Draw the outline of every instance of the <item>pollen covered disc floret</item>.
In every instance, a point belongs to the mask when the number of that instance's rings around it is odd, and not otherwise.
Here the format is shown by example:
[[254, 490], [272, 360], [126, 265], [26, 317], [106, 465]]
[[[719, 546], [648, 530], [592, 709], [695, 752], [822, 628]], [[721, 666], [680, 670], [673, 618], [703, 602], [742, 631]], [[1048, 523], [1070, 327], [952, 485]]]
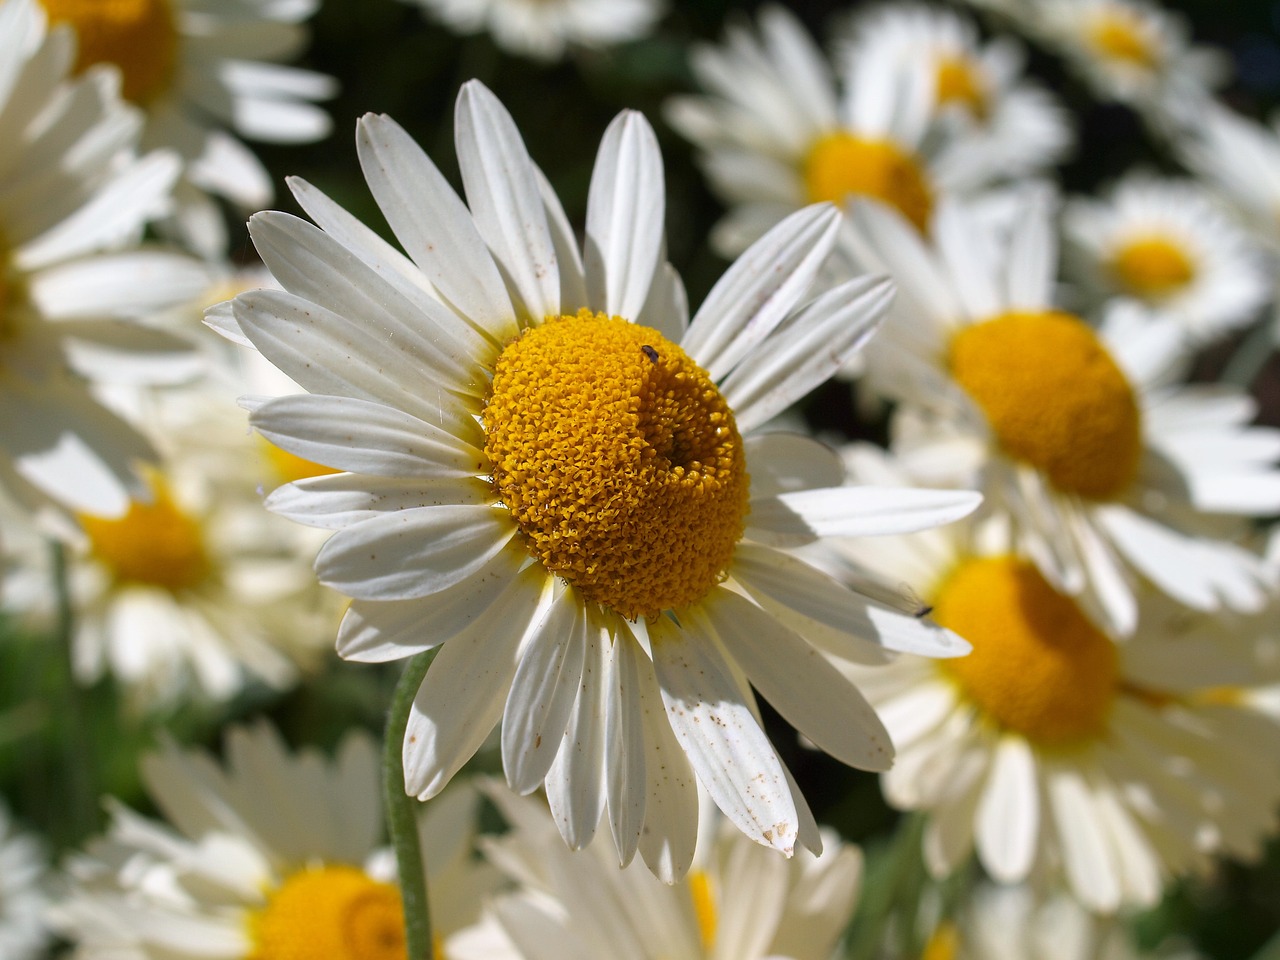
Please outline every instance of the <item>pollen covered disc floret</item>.
[[680, 609], [699, 600], [720, 580], [744, 529], [749, 487], [742, 442], [729, 407], [706, 372], [656, 330], [584, 309], [575, 315], [556, 316], [523, 332], [499, 357], [483, 418], [495, 492], [515, 518], [530, 553], [584, 595], [629, 619]]
[[249, 917], [250, 934], [257, 947], [248, 960], [403, 960], [407, 957], [403, 914], [400, 893], [394, 886], [374, 879], [355, 867], [337, 865], [299, 871], [271, 894], [265, 907]]
[[926, 232], [933, 205], [932, 191], [922, 167], [916, 159], [891, 141], [866, 139], [838, 131], [819, 139], [811, 148], [804, 165], [804, 180], [810, 202], [830, 201], [841, 205], [851, 194], [868, 196], [896, 207], [921, 233]]
[[1095, 333], [1081, 320], [1063, 312], [1048, 310], [1036, 312], [1009, 312], [957, 331], [949, 344], [949, 365], [956, 380], [982, 409], [1004, 452], [1041, 470], [1058, 490], [1101, 501], [1121, 495], [1135, 479], [1142, 452], [1141, 414], [1131, 384]]
[[122, 92], [125, 98], [136, 103], [146, 104], [165, 92], [171, 83], [177, 56], [178, 35], [170, 0], [41, 0], [53, 23], [68, 22], [75, 27], [78, 39], [77, 72], [97, 63], [111, 63], [119, 66], [122, 73]]
[[970, 699], [1003, 728], [1011, 730], [1042, 746], [1065, 746], [1094, 739], [1104, 732], [1118, 684], [1118, 656], [1113, 642], [1087, 620], [1074, 601], [1053, 589], [1031, 563], [1008, 555], [965, 560], [946, 578], [934, 600], [933, 619], [971, 640], [975, 649], [968, 657], [939, 661], [939, 669], [957, 681]]

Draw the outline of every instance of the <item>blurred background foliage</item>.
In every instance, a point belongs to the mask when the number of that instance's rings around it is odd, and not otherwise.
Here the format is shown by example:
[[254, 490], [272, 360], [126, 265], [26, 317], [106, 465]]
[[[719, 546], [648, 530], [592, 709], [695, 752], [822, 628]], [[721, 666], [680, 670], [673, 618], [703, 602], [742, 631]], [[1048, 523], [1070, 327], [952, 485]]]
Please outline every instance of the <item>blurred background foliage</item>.
[[[703, 182], [689, 146], [661, 121], [664, 98], [694, 88], [685, 53], [691, 43], [717, 40], [727, 20], [750, 15], [759, 4], [724, 0], [676, 0], [653, 37], [608, 51], [577, 51], [562, 63], [547, 65], [506, 55], [485, 34], [461, 38], [426, 20], [417, 8], [395, 0], [326, 0], [312, 23], [313, 44], [302, 65], [339, 77], [341, 92], [328, 106], [335, 123], [332, 137], [309, 147], [256, 146], [278, 185], [277, 208], [302, 215], [282, 183], [292, 174], [310, 180], [384, 235], [390, 235], [361, 178], [352, 134], [356, 118], [368, 111], [390, 114], [414, 136], [455, 184], [459, 183], [452, 142], [452, 108], [459, 85], [474, 76], [490, 86], [514, 116], [533, 156], [551, 180], [573, 222], [583, 223], [589, 178], [600, 134], [619, 109], [645, 112], [657, 130], [665, 160], [669, 257], [682, 273], [694, 308], [727, 264], [708, 248], [708, 232], [723, 210]], [[396, 676], [394, 668], [328, 661], [320, 673], [283, 697], [254, 687], [226, 707], [191, 703], [165, 715], [134, 716], [109, 679], [89, 689], [72, 688], [57, 629], [33, 636], [0, 617], [0, 790], [23, 821], [47, 836], [56, 856], [69, 850], [103, 827], [103, 795], [152, 813], [138, 780], [137, 755], [165, 736], [218, 750], [224, 725], [266, 713], [292, 743], [330, 747], [352, 726], [379, 731]], [[1154, 944], [1178, 934], [1215, 960], [1280, 956], [1280, 942], [1258, 954], [1280, 927], [1280, 844], [1272, 843], [1265, 861], [1254, 865], [1223, 863], [1215, 876], [1174, 886], [1161, 906], [1138, 921], [1144, 942]], [[870, 861], [864, 896], [910, 904], [925, 881], [917, 853], [902, 848], [913, 830], [882, 801], [876, 778], [801, 747], [785, 724], [762, 702], [771, 735], [822, 820], [865, 846]], [[1091, 192], [1136, 164], [1177, 172], [1177, 164], [1128, 108], [1097, 102], [1053, 57], [1032, 48], [1029, 71], [1057, 93], [1076, 119], [1079, 149], [1057, 172], [1066, 191]], [[1224, 97], [1236, 110], [1265, 119], [1280, 105], [1280, 4], [1256, 0], [1180, 0], [1168, 5], [1187, 16], [1196, 39], [1228, 51], [1237, 72]], [[802, 414], [817, 430], [848, 437], [879, 438], [883, 424], [861, 420], [846, 384], [832, 383], [808, 397]], [[1273, 356], [1253, 384], [1267, 422], [1280, 425], [1280, 364]], [[832, 18], [859, 6], [820, 0], [786, 4], [822, 39]], [[1200, 376], [1214, 378], [1240, 345], [1239, 336], [1201, 358]], [[245, 265], [257, 261], [242, 220], [231, 214], [234, 258]], [[501, 769], [496, 757], [482, 753], [474, 764], [492, 773]], [[855, 944], [878, 933], [855, 922]]]

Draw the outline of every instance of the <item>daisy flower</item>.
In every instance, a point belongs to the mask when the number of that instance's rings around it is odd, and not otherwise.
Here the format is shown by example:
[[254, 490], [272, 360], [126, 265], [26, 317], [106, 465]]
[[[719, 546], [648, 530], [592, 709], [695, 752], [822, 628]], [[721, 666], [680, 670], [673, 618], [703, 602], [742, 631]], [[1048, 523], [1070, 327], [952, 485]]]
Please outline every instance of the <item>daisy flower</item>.
[[[881, 779], [887, 799], [896, 807], [928, 812], [923, 844], [926, 862], [934, 876], [946, 876], [976, 851], [986, 871], [1002, 883], [1061, 877], [1082, 903], [1097, 912], [1157, 902], [1168, 879], [1211, 867], [1214, 854], [1253, 858], [1276, 825], [1280, 764], [1274, 761], [1278, 724], [1250, 701], [1249, 692], [1276, 682], [1278, 661], [1248, 635], [1223, 636], [1213, 617], [1193, 615], [1152, 593], [1144, 607], [1140, 627], [1125, 644], [1116, 644], [1089, 621], [1080, 605], [1048, 583], [1034, 564], [1017, 554], [1003, 522], [987, 521], [876, 541], [823, 543], [828, 564], [860, 581], [873, 561], [883, 584], [909, 583], [934, 620], [968, 638], [974, 651], [967, 657], [938, 662], [906, 654], [879, 669], [843, 665], [881, 712], [898, 751], [897, 762]], [[858, 480], [879, 482], [902, 474], [879, 453], [856, 447], [849, 456]]]
[[51, 935], [43, 919], [49, 897], [43, 887], [46, 868], [46, 856], [41, 845], [33, 836], [16, 830], [5, 804], [0, 800], [0, 954], [8, 960], [35, 960], [43, 955]]
[[422, 8], [424, 13], [442, 22], [457, 33], [470, 34], [488, 31], [497, 45], [508, 52], [548, 62], [562, 59], [570, 46], [593, 48], [614, 45], [646, 36], [665, 9], [663, 0], [405, 0]]
[[252, 403], [251, 423], [283, 450], [347, 472], [284, 485], [267, 499], [271, 510], [334, 532], [316, 559], [320, 581], [354, 598], [338, 634], [339, 654], [353, 660], [386, 662], [443, 645], [412, 706], [404, 749], [407, 790], [424, 800], [440, 791], [501, 719], [503, 760], [510, 784], [525, 794], [546, 781], [557, 822], [572, 847], [590, 841], [604, 808], [623, 863], [637, 851], [666, 878], [682, 876], [693, 853], [696, 775], [731, 820], [756, 840], [786, 852], [820, 843], [815, 824], [760, 725], [749, 682], [822, 748], [848, 764], [879, 770], [891, 760], [878, 720], [814, 645], [865, 660], [886, 644], [953, 656], [968, 648], [960, 639], [863, 599], [776, 548], [817, 538], [929, 526], [971, 512], [979, 498], [970, 492], [841, 489], [839, 465], [823, 447], [802, 438], [751, 432], [832, 373], [874, 330], [892, 289], [884, 278], [860, 278], [803, 301], [840, 227], [837, 209], [817, 205], [784, 221], [727, 272], [689, 323], [680, 279], [663, 260], [664, 176], [653, 130], [638, 113], [620, 114], [605, 133], [590, 185], [584, 253], [509, 115], [485, 87], [472, 81], [457, 99], [456, 141], [469, 210], [418, 146], [387, 117], [366, 116], [356, 135], [364, 174], [407, 259], [310, 185], [295, 181], [295, 194], [319, 227], [281, 213], [258, 214], [249, 227], [264, 261], [287, 292], [245, 293], [211, 322], [249, 341], [312, 394]]
[[959, 165], [936, 137], [928, 139], [937, 91], [937, 77], [922, 69], [902, 70], [899, 48], [870, 47], [844, 65], [842, 90], [838, 90], [825, 57], [795, 17], [779, 6], [768, 6], [761, 12], [759, 36], [745, 24], [730, 26], [724, 46], [698, 46], [691, 57], [694, 74], [709, 95], [673, 97], [666, 105], [667, 120], [702, 152], [701, 164], [713, 188], [732, 208], [713, 233], [713, 242], [723, 253], [737, 253], [789, 213], [807, 204], [822, 201], [842, 203], [851, 195], [870, 196], [896, 207], [918, 230], [926, 231], [936, 198], [944, 192], [975, 186], [964, 181], [970, 165]]
[[1042, 0], [1024, 10], [1024, 26], [1067, 57], [1100, 95], [1150, 112], [1155, 120], [1168, 120], [1193, 129], [1199, 122], [1201, 111], [1211, 99], [1211, 91], [1222, 83], [1228, 71], [1227, 60], [1220, 52], [1188, 44], [1186, 24], [1180, 17], [1147, 0]]
[[124, 513], [131, 495], [144, 489], [134, 463], [155, 457], [144, 437], [93, 399], [89, 381], [170, 382], [190, 377], [199, 369], [195, 352], [185, 340], [137, 322], [163, 309], [196, 297], [209, 281], [206, 269], [182, 256], [136, 245], [148, 220], [163, 212], [178, 171], [177, 158], [159, 153], [135, 157], [140, 117], [116, 97], [114, 77], [98, 68], [68, 79], [75, 40], [67, 29], [47, 30], [43, 11], [30, 0], [3, 0], [0, 9], [0, 197], [0, 406], [23, 415], [0, 418], [0, 484], [29, 510], [47, 505], [108, 515]]
[[956, 920], [939, 925], [926, 948], [923, 960], [1135, 960], [1156, 955], [1164, 960], [1196, 960], [1197, 955], [1191, 951], [1162, 949], [1156, 954], [1139, 949], [1128, 927], [1120, 920], [1091, 913], [1070, 896], [1060, 892], [1042, 896], [1027, 885], [1001, 886], [984, 883], [965, 901]]
[[[170, 742], [143, 760], [142, 773], [147, 790], [167, 822], [150, 820], [117, 803], [111, 804], [109, 830], [67, 865], [72, 887], [50, 914], [53, 927], [73, 944], [77, 960], [404, 960], [404, 919], [392, 856], [382, 844], [379, 757], [370, 737], [348, 733], [331, 761], [312, 750], [290, 751], [270, 726], [232, 728], [226, 739], [223, 767], [202, 750], [185, 751]], [[428, 863], [433, 920], [442, 936], [477, 919], [479, 901], [499, 882], [495, 872], [470, 856], [477, 810], [474, 792], [457, 788], [427, 810], [420, 826]]]
[[1144, 316], [1130, 304], [1111, 304], [1099, 328], [1060, 308], [1054, 298], [1057, 251], [1052, 198], [1041, 190], [1027, 193], [1018, 222], [1002, 233], [953, 202], [940, 207], [930, 245], [892, 210], [868, 203], [856, 204], [846, 236], [860, 263], [889, 272], [898, 282], [895, 323], [888, 323], [866, 359], [873, 385], [902, 402], [896, 443], [937, 481], [947, 474], [986, 493], [990, 507], [1011, 513], [1019, 552], [1032, 558], [1055, 588], [1080, 597], [1100, 623], [1120, 636], [1136, 627], [1135, 589], [1144, 579], [1185, 605], [1202, 610], [1257, 610], [1272, 582], [1257, 556], [1233, 542], [1241, 518], [1280, 511], [1280, 430], [1248, 426], [1255, 409], [1249, 397], [1228, 387], [1180, 384], [1185, 344], [1177, 325]]
[[485, 837], [479, 842], [489, 859], [518, 884], [518, 891], [496, 897], [478, 926], [458, 932], [446, 945], [453, 960], [514, 960], [544, 956], [549, 941], [567, 957], [615, 957], [629, 960], [763, 960], [768, 956], [795, 960], [827, 960], [852, 915], [861, 882], [862, 858], [858, 848], [842, 844], [833, 831], [824, 831], [825, 851], [819, 858], [805, 852], [788, 863], [752, 843], [707, 805], [693, 868], [681, 883], [665, 884], [635, 864], [619, 871], [611, 851], [598, 842], [576, 855], [564, 848], [545, 806], [533, 798], [523, 799], [493, 788], [489, 791], [513, 829], [499, 837]]
[[272, 183], [263, 165], [239, 137], [271, 143], [308, 143], [329, 135], [331, 120], [314, 102], [332, 96], [337, 86], [330, 77], [275, 62], [296, 57], [308, 42], [304, 22], [319, 6], [319, 0], [153, 0], [40, 0], [53, 23], [69, 23], [78, 33], [76, 70], [107, 63], [119, 70], [122, 95], [145, 112], [144, 146], [171, 149], [183, 159], [183, 178], [177, 192], [178, 205], [168, 225], [192, 249], [209, 258], [222, 257], [227, 241], [222, 214], [209, 196], [219, 196], [246, 210], [260, 209], [272, 200]]
[[1162, 180], [1142, 175], [1130, 175], [1118, 183], [1104, 200], [1078, 199], [1069, 202], [1064, 215], [1064, 232], [1070, 246], [1068, 260], [1092, 294], [1100, 299], [1116, 296], [1132, 298], [1177, 321], [1194, 346], [1202, 344], [1254, 320], [1269, 294], [1266, 266], [1250, 237], [1231, 219], [1204, 188], [1191, 181]]
[[1039, 172], [1062, 159], [1073, 139], [1067, 115], [1048, 93], [1023, 78], [1025, 54], [1020, 46], [1005, 36], [983, 44], [973, 23], [953, 11], [911, 3], [894, 3], [851, 17], [837, 46], [839, 60], [855, 71], [857, 63], [881, 58], [905, 72], [920, 70], [933, 79], [934, 115], [954, 128], [955, 141], [949, 149], [948, 162], [952, 176], [975, 184], [1018, 178]]

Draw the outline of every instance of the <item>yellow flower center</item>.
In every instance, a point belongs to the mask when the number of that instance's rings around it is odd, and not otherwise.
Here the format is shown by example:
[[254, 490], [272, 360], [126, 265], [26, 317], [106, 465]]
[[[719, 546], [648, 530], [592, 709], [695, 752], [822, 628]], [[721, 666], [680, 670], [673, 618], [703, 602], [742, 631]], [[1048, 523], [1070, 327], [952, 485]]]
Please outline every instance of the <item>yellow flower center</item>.
[[956, 925], [949, 921], [942, 921], [937, 926], [926, 944], [921, 956], [921, 960], [955, 960], [958, 954], [959, 946], [959, 934]]
[[932, 208], [932, 191], [920, 163], [911, 155], [889, 141], [861, 139], [846, 133], [836, 132], [819, 139], [812, 147], [804, 162], [803, 175], [810, 202], [828, 201], [841, 204], [852, 194], [868, 196], [895, 207], [922, 233], [926, 232]]
[[584, 310], [573, 316], [550, 317], [509, 344], [499, 357], [483, 418], [495, 492], [522, 530], [528, 551], [551, 571], [575, 585], [581, 593], [630, 619], [682, 608], [701, 599], [721, 577], [743, 530], [749, 491], [743, 447], [731, 411], [708, 375], [679, 348], [653, 329]]
[[1111, 271], [1121, 285], [1138, 297], [1157, 299], [1176, 292], [1186, 286], [1195, 276], [1195, 267], [1190, 257], [1181, 246], [1161, 236], [1143, 236], [1131, 240], [1117, 251], [1110, 264]]
[[986, 119], [989, 107], [984, 80], [965, 57], [943, 57], [937, 65], [935, 96], [939, 107], [955, 104], [963, 106], [977, 119]]
[[170, 0], [42, 0], [51, 21], [71, 23], [78, 35], [77, 72], [97, 63], [117, 64], [122, 74], [122, 93], [125, 98], [139, 104], [149, 103], [168, 88], [174, 74], [179, 37]]
[[1097, 13], [1086, 30], [1087, 41], [1101, 57], [1148, 69], [1156, 68], [1159, 58], [1158, 52], [1143, 24], [1136, 14], [1123, 8], [1114, 7]]
[[997, 724], [1043, 746], [1066, 746], [1104, 734], [1111, 705], [1119, 687], [1118, 658], [1114, 644], [1091, 624], [1071, 599], [1051, 588], [1032, 563], [1010, 556], [967, 559], [945, 579], [935, 600], [933, 619], [971, 641], [974, 651], [966, 657], [938, 661], [939, 669], [959, 683], [966, 696]]
[[268, 464], [279, 485], [307, 478], [334, 474], [342, 471], [316, 463], [285, 450], [258, 435]]
[[710, 952], [715, 942], [718, 924], [718, 912], [711, 878], [705, 870], [692, 870], [688, 876], [688, 885], [702, 944], [705, 951]]
[[255, 949], [247, 960], [407, 960], [403, 910], [399, 891], [392, 885], [374, 880], [360, 870], [342, 865], [297, 871], [271, 895], [266, 906], [248, 918]]
[[949, 362], [952, 375], [982, 409], [1004, 453], [1039, 468], [1057, 489], [1095, 499], [1110, 499], [1124, 492], [1136, 475], [1142, 451], [1140, 412], [1130, 383], [1093, 331], [1078, 318], [1058, 311], [1007, 313], [959, 330], [951, 340]]
[[197, 586], [209, 573], [211, 568], [199, 522], [174, 503], [166, 485], [157, 475], [149, 478], [153, 496], [151, 503], [133, 501], [125, 515], [117, 520], [84, 515], [80, 516], [81, 525], [90, 540], [93, 553], [110, 569], [118, 581], [151, 585], [177, 591]]

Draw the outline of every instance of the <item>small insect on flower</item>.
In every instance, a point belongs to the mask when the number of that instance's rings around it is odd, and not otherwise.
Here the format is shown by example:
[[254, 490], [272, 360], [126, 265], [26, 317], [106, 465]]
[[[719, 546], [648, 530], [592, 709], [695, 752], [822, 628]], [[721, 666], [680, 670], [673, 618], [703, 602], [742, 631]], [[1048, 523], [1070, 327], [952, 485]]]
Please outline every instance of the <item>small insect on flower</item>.
[[646, 344], [641, 346], [641, 350], [644, 354], [655, 366], [659, 360], [659, 356], [656, 350], [651, 346]]

